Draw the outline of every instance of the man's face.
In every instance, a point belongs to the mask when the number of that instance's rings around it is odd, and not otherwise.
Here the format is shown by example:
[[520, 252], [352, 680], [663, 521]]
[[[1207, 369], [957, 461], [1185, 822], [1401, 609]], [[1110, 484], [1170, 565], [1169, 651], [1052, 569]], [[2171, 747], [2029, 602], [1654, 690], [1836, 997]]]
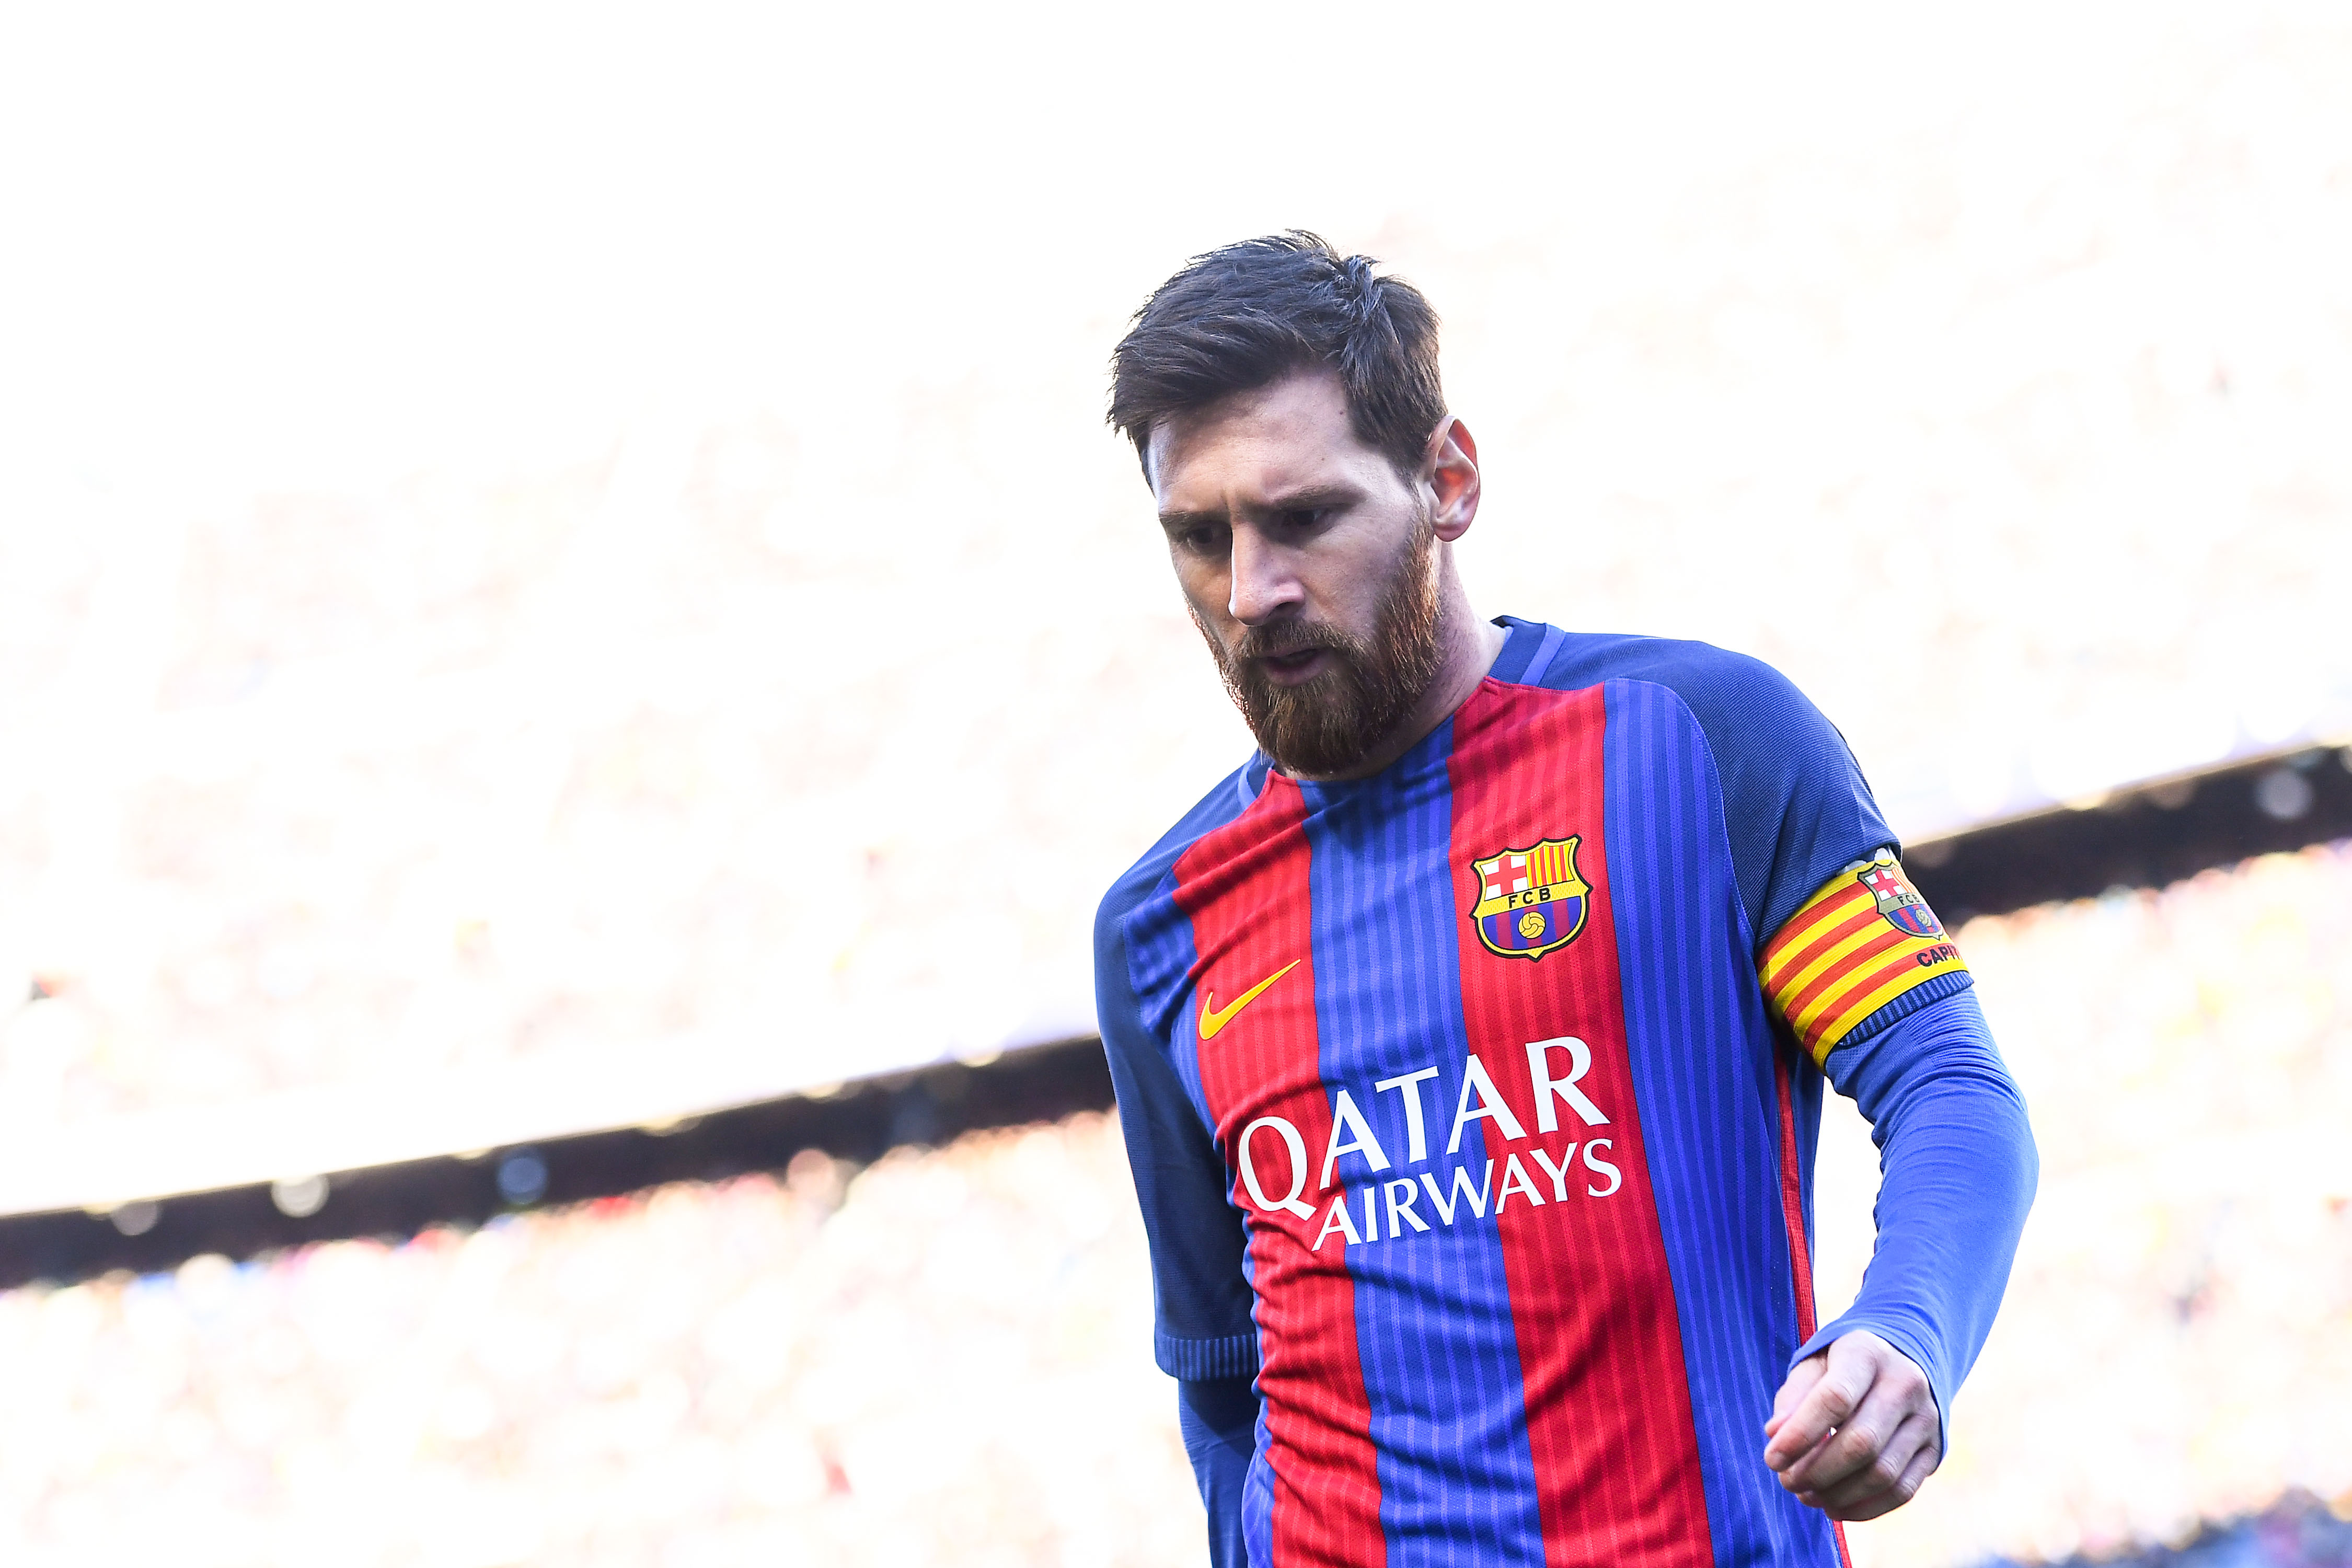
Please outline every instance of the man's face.
[[1401, 479], [1382, 453], [1360, 441], [1349, 425], [1344, 391], [1336, 374], [1307, 371], [1165, 423], [1152, 433], [1149, 468], [1175, 569], [1192, 614], [1216, 658], [1223, 679], [1262, 749], [1286, 770], [1316, 777], [1347, 773], [1404, 719], [1434, 679], [1442, 662], [1431, 495]]

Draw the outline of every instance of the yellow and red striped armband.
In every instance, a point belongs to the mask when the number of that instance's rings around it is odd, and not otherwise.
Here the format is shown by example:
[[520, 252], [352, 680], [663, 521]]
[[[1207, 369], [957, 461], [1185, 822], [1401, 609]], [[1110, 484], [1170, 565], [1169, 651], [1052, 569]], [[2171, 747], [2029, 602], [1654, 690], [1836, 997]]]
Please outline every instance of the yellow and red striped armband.
[[1966, 968], [1960, 955], [1925, 901], [1910, 885], [1891, 854], [1882, 850], [1874, 859], [1848, 867], [1814, 893], [1767, 943], [1759, 967], [1762, 988], [1772, 1007], [1786, 1020], [1799, 1043], [1819, 1065], [1847, 1035], [1879, 1008], [1935, 976]]

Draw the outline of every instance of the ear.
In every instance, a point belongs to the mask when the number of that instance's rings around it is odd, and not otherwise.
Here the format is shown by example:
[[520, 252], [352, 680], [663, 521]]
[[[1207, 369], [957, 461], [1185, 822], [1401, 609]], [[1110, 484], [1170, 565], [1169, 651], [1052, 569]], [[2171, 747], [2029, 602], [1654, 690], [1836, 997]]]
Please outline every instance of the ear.
[[1448, 416], [1433, 434], [1425, 468], [1426, 479], [1434, 499], [1433, 521], [1436, 538], [1450, 543], [1465, 534], [1475, 520], [1483, 490], [1475, 439], [1463, 421]]

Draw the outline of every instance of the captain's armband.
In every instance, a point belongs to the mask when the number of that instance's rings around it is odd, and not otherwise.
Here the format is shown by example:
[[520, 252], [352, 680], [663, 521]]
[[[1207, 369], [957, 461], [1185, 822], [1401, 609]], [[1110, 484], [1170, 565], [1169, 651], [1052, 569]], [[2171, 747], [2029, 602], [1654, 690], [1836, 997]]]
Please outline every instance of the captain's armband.
[[1766, 945], [1759, 968], [1762, 989], [1773, 1010], [1787, 1022], [1798, 1042], [1819, 1065], [1850, 1032], [1880, 1008], [1934, 977], [1966, 969], [1958, 952], [1924, 900], [1908, 883], [1891, 852], [1882, 849], [1873, 860], [1854, 863], [1829, 880], [1790, 918]]

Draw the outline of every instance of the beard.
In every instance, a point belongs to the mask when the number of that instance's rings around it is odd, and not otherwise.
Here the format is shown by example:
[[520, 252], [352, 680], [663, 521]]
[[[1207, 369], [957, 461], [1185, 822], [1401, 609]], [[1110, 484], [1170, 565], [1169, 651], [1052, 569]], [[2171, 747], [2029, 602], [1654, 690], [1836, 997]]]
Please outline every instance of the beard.
[[[1437, 676], [1443, 661], [1439, 601], [1433, 563], [1435, 533], [1426, 517], [1418, 523], [1391, 570], [1367, 640], [1324, 623], [1289, 622], [1247, 628], [1233, 648], [1226, 649], [1196, 608], [1192, 613], [1219, 666], [1221, 678], [1261, 749], [1287, 773], [1314, 776], [1344, 773], [1353, 769], [1406, 719]], [[1333, 656], [1327, 668], [1305, 682], [1286, 686], [1271, 681], [1255, 660], [1309, 650], [1326, 649]]]

